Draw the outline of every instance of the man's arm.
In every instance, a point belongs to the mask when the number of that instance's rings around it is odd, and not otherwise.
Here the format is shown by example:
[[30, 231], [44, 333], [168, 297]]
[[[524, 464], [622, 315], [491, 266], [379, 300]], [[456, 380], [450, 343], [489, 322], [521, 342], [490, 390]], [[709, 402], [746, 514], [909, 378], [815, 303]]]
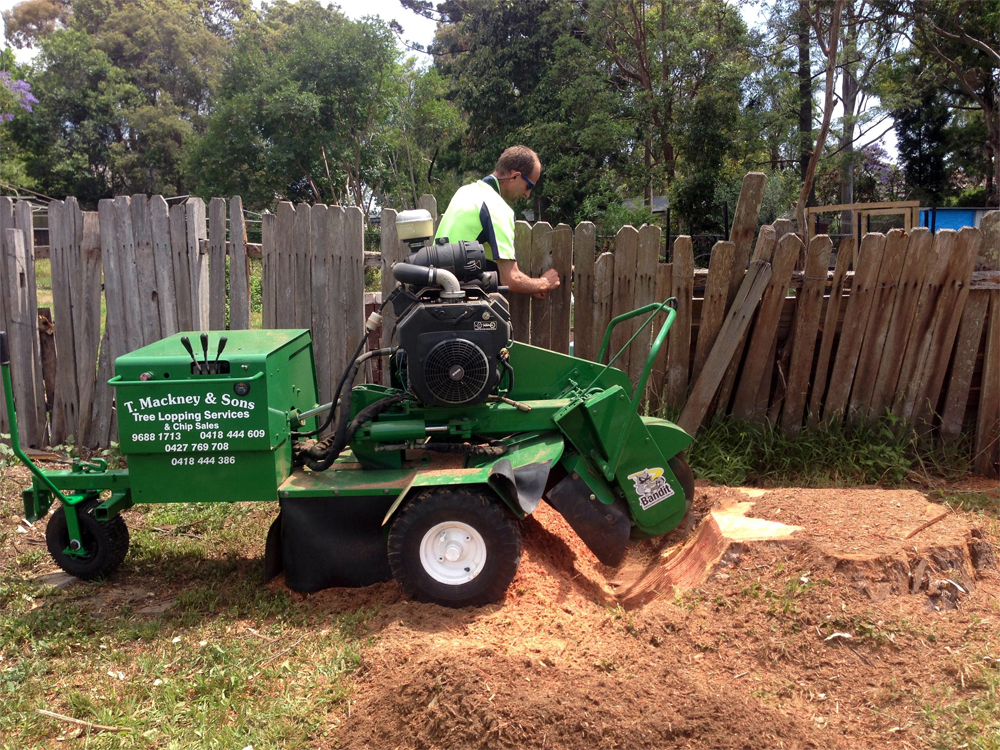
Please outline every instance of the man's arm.
[[544, 299], [549, 291], [560, 286], [560, 280], [556, 269], [550, 269], [538, 278], [533, 278], [523, 273], [519, 268], [515, 260], [497, 260], [501, 284], [509, 287], [511, 292], [529, 294], [539, 299]]

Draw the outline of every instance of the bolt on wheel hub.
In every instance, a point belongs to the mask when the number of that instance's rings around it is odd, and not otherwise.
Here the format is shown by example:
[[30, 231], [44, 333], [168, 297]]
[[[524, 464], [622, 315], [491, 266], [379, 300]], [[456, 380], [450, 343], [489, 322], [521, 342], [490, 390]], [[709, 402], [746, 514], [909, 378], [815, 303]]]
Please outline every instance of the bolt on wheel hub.
[[455, 520], [435, 525], [425, 533], [420, 545], [420, 561], [427, 574], [436, 581], [449, 585], [460, 585], [473, 580], [483, 569], [487, 556], [486, 544], [479, 532], [470, 525]]

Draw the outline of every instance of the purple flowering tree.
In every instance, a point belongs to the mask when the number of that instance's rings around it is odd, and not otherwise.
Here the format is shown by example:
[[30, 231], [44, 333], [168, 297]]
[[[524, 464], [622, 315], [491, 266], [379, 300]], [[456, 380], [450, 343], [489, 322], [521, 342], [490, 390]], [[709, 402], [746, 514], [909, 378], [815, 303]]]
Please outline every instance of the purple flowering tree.
[[34, 104], [38, 103], [37, 99], [31, 92], [31, 86], [27, 81], [14, 79], [8, 71], [0, 70], [0, 122], [10, 122], [18, 108], [30, 113]]

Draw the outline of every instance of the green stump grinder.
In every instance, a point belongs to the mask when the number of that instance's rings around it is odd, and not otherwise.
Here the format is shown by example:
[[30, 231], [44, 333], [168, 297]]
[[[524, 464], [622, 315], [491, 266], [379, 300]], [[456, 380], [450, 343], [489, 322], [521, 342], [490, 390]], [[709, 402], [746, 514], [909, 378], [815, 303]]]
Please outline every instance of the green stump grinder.
[[[557, 510], [605, 566], [621, 563], [629, 540], [664, 535], [682, 524], [694, 498], [693, 477], [683, 453], [692, 438], [670, 421], [642, 415], [644, 389], [675, 314], [672, 300], [647, 305], [610, 321], [596, 363], [513, 341], [508, 305], [495, 272], [487, 271], [483, 245], [469, 242], [427, 244], [432, 224], [426, 212], [403, 212], [398, 228], [414, 252], [391, 270], [398, 285], [386, 300], [397, 317], [391, 347], [367, 352], [363, 336], [328, 404], [319, 404], [312, 342], [309, 330], [255, 330], [202, 334], [197, 354], [188, 334], [177, 334], [117, 358], [111, 384], [115, 389], [119, 441], [129, 469], [111, 471], [104, 460], [74, 460], [69, 470], [42, 471], [25, 454], [18, 441], [6, 333], [0, 333], [0, 359], [14, 451], [33, 473], [32, 485], [23, 491], [25, 518], [38, 522], [59, 501], [46, 530], [47, 546], [55, 562], [66, 572], [87, 581], [111, 575], [126, 557], [130, 537], [122, 513], [136, 503], [278, 501], [280, 510], [267, 536], [264, 566], [268, 579], [283, 571], [288, 587], [305, 592], [336, 586], [362, 586], [395, 578], [410, 598], [456, 608], [502, 600], [522, 557], [520, 523], [544, 500]], [[622, 352], [654, 322], [660, 325], [635, 387], [623, 372], [604, 362], [614, 327], [643, 314], [647, 317]], [[390, 385], [353, 384], [365, 361], [382, 356], [390, 363]], [[366, 332], [380, 325], [380, 315], [371, 315]]]

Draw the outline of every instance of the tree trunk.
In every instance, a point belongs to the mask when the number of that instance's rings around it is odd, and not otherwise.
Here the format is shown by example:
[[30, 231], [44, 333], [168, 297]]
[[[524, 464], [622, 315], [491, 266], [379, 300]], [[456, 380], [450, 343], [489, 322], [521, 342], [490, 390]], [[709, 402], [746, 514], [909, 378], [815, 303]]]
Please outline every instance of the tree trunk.
[[[855, 168], [854, 145], [854, 134], [857, 118], [856, 111], [859, 88], [857, 77], [857, 49], [858, 31], [852, 2], [846, 9], [848, 16], [847, 31], [844, 47], [845, 62], [842, 73], [842, 98], [844, 109], [844, 127], [841, 140], [842, 157], [843, 161], [841, 189], [841, 204], [854, 204], [854, 178]], [[847, 210], [841, 213], [841, 234], [853, 233], [853, 211]]]
[[805, 208], [813, 187], [817, 164], [824, 147], [829, 130], [834, 106], [834, 90], [838, 43], [840, 35], [840, 23], [844, 0], [836, 0], [832, 13], [827, 50], [826, 80], [822, 123], [812, 156], [809, 160], [803, 185], [797, 202], [796, 211], [799, 232], [804, 247], [808, 247], [809, 237], [809, 229], [806, 224]]
[[799, 119], [799, 153], [800, 179], [804, 182], [806, 178], [808, 165], [812, 152], [812, 88], [810, 54], [810, 27], [808, 9], [808, 0], [800, 0], [800, 7], [797, 21], [798, 41]]

